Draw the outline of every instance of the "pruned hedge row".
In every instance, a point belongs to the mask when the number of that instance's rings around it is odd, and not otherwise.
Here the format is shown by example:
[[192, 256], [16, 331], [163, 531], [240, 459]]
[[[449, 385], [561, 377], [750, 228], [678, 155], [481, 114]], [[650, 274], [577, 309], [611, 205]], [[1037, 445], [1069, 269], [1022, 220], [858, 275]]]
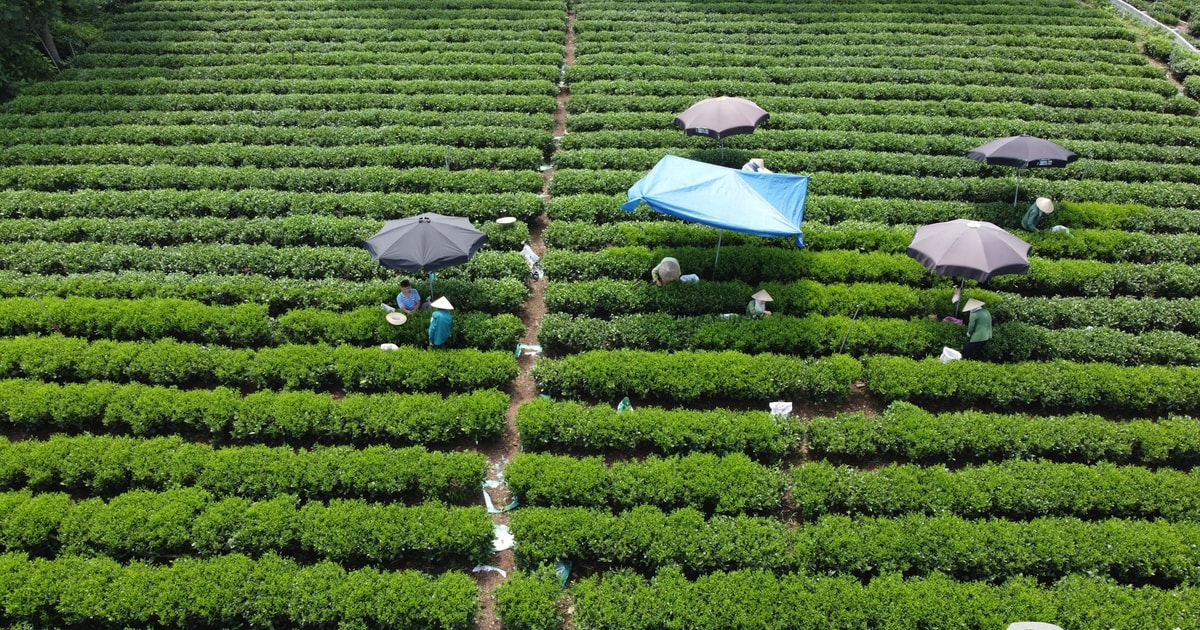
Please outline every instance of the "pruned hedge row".
[[139, 437], [197, 432], [217, 442], [251, 443], [312, 440], [319, 443], [366, 443], [384, 441], [427, 444], [449, 442], [463, 437], [477, 441], [498, 436], [502, 431], [509, 397], [496, 389], [472, 388], [469, 393], [449, 395], [387, 392], [375, 394], [350, 393], [335, 401], [329, 394], [300, 391], [278, 392], [263, 391], [245, 395], [227, 387], [188, 390], [139, 384], [122, 384], [100, 381], [71, 384], [47, 383], [30, 380], [8, 379], [0, 391], [0, 421], [28, 430], [128, 432]]
[[[94, 340], [133, 341], [169, 338], [184, 342], [254, 348], [287, 344], [349, 344], [364, 346], [385, 342], [414, 346], [426, 346], [430, 310], [421, 310], [411, 315], [405, 325], [397, 327], [388, 323], [379, 305], [361, 307], [344, 314], [318, 309], [298, 309], [270, 318], [266, 305], [211, 306], [188, 300], [151, 298], [129, 299], [61, 298], [0, 298], [0, 334], [11, 336], [54, 332]], [[456, 317], [455, 328], [445, 346], [451, 348], [471, 348], [488, 351], [513, 348], [526, 330], [517, 315], [503, 314], [495, 316], [465, 312]]]
[[[532, 114], [496, 111], [473, 111], [451, 112], [402, 110], [385, 108], [369, 108], [360, 110], [335, 112], [323, 111], [196, 110], [142, 111], [47, 112], [23, 114], [0, 112], [0, 125], [15, 143], [25, 137], [46, 138], [33, 130], [45, 130], [69, 139], [75, 132], [63, 128], [68, 125], [96, 129], [77, 133], [118, 133], [116, 129], [110, 132], [100, 132], [102, 128], [118, 127], [137, 134], [161, 134], [155, 142], [190, 141], [191, 127], [251, 126], [265, 133], [289, 133], [282, 128], [293, 126], [319, 137], [323, 134], [333, 135], [332, 130], [318, 131], [334, 124], [345, 128], [362, 127], [372, 128], [396, 126], [415, 127], [448, 127], [445, 133], [455, 133], [456, 128], [466, 129], [465, 134], [470, 135], [473, 129], [483, 127], [503, 129], [522, 127], [533, 129], [552, 128], [554, 118], [548, 114]], [[106, 56], [88, 51], [88, 63]], [[173, 55], [159, 53], [151, 57], [165, 60]], [[271, 56], [266, 52], [259, 52], [248, 56], [257, 57]], [[123, 58], [122, 63], [130, 63], [130, 56], [113, 56]], [[375, 57], [378, 53], [351, 53]], [[333, 56], [337, 53], [326, 52], [321, 55]], [[84, 61], [77, 57], [72, 64]]]
[[557, 90], [552, 80], [499, 78], [495, 80], [447, 80], [427, 79], [395, 80], [379, 78], [347, 78], [343, 76], [336, 79], [321, 79], [262, 77], [247, 79], [228, 78], [171, 80], [163, 77], [134, 79], [97, 79], [65, 78], [58, 81], [37, 83], [29, 87], [29, 96], [96, 94], [119, 96], [151, 94], [202, 95], [219, 93], [237, 95], [268, 93], [275, 94], [353, 94], [357, 93], [411, 95], [425, 94], [470, 95], [515, 94], [556, 96]]
[[[283, 111], [288, 110], [335, 112], [388, 108], [450, 112], [459, 112], [484, 110], [533, 114], [553, 114], [557, 106], [554, 97], [543, 95], [482, 94], [417, 94], [405, 95], [366, 93], [268, 94], [166, 94], [114, 95], [99, 99], [92, 94], [48, 95], [25, 95], [5, 105], [5, 112], [15, 114], [35, 114], [49, 112], [175, 111], [180, 110], [214, 111], [227, 110]], [[157, 45], [151, 49], [162, 49]]]
[[7, 490], [30, 489], [36, 492], [65, 491], [77, 496], [107, 496], [132, 490], [164, 490], [195, 485], [217, 497], [237, 496], [260, 500], [283, 494], [294, 494], [306, 502], [345, 498], [416, 503], [428, 499], [460, 504], [478, 500], [488, 461], [482, 454], [463, 451], [433, 452], [418, 446], [403, 448], [370, 446], [360, 450], [344, 446], [302, 448], [255, 446], [217, 448], [205, 443], [184, 441], [181, 437], [136, 438], [127, 436], [55, 435], [46, 440], [0, 440], [0, 488]]
[[1004, 409], [1025, 408], [1057, 410], [1105, 411], [1123, 413], [1194, 413], [1200, 410], [1200, 368], [1189, 366], [1144, 366], [1126, 367], [1103, 363], [1082, 364], [1066, 361], [996, 364], [979, 361], [953, 361], [944, 364], [936, 359], [916, 360], [901, 357], [876, 356], [865, 359], [864, 371], [869, 390], [887, 401], [904, 400], [920, 404], [930, 403]]
[[[810, 65], [757, 68], [738, 65], [738, 76], [743, 84], [743, 93], [761, 95], [781, 95], [788, 85], [856, 81], [866, 84], [878, 82], [912, 83], [935, 86], [950, 84], [964, 86], [969, 85], [974, 90], [984, 87], [1035, 88], [1049, 90], [1087, 90], [1128, 89], [1166, 97], [1174, 96], [1178, 91], [1161, 76], [1148, 76], [1143, 73], [1129, 72], [1106, 74], [1093, 67], [1092, 73], [1061, 73], [1045, 68], [1023, 73], [976, 69], [918, 68], [863, 64], [856, 58], [834, 58]], [[729, 64], [682, 67], [669, 62], [659, 65], [638, 64], [617, 66], [601, 63], [593, 63], [570, 66], [565, 72], [567, 82], [589, 85], [600, 84], [607, 85], [614, 81], [649, 82], [666, 84], [666, 88], [648, 94], [687, 93], [678, 89], [680, 82], [704, 84], [728, 79]], [[1077, 65], [1080, 70], [1091, 65], [1082, 63]]]
[[847, 399], [851, 392], [851, 385], [862, 376], [862, 365], [845, 354], [810, 360], [772, 354], [747, 355], [735, 352], [684, 352], [669, 354], [629, 350], [587, 352], [559, 359], [542, 359], [533, 368], [532, 373], [542, 392], [557, 397], [590, 400], [619, 400], [626, 395], [637, 402], [669, 402], [681, 404], [711, 401], [735, 401], [741, 403], [759, 403], [783, 399], [791, 399], [818, 402], [834, 402]]
[[[304, 279], [338, 279], [355, 281], [394, 279], [396, 272], [372, 260], [365, 248], [337, 247], [274, 247], [266, 245], [189, 244], [172, 247], [145, 248], [137, 246], [96, 243], [67, 243], [36, 241], [25, 243], [0, 243], [0, 268], [21, 273], [52, 275], [126, 270], [174, 273], [258, 274], [276, 277]], [[442, 273], [449, 278], [502, 278], [525, 279], [530, 275], [528, 265], [517, 251], [481, 251], [465, 264], [445, 269]]]
[[27, 491], [0, 493], [0, 540], [5, 551], [20, 551], [51, 557], [61, 554], [103, 555], [119, 560], [142, 559], [159, 561], [192, 554], [203, 557], [242, 552], [255, 557], [271, 551], [300, 559], [316, 558], [354, 566], [388, 566], [401, 561], [431, 567], [444, 563], [483, 562], [492, 558], [493, 524], [484, 507], [449, 507], [436, 501], [409, 506], [343, 499], [302, 503], [295, 495], [282, 494], [260, 502], [237, 497], [219, 499], [197, 487], [158, 492], [134, 490], [107, 500], [96, 498], [74, 501], [65, 493], [33, 494]]
[[[195, 151], [196, 159], [186, 164], [219, 164], [250, 165], [266, 157], [302, 159], [307, 155], [322, 155], [330, 168], [369, 164], [340, 161], [352, 156], [360, 160], [373, 159], [382, 164], [401, 165], [392, 161], [406, 155], [403, 147], [440, 147], [444, 159], [447, 146], [462, 149], [527, 147], [541, 150], [552, 146], [552, 132], [548, 129], [527, 128], [523, 125], [501, 126], [468, 125], [448, 127], [443, 125], [395, 125], [298, 127], [290, 120], [288, 125], [233, 124], [227, 125], [112, 124], [97, 126], [81, 124], [68, 128], [45, 129], [23, 125], [16, 129], [0, 130], [0, 140], [9, 147], [0, 164], [55, 163], [46, 159], [53, 150], [63, 154], [63, 163], [121, 163], [136, 158], [135, 152], [144, 152], [146, 162], [171, 162], [181, 151]], [[321, 164], [274, 164], [307, 167]], [[221, 160], [218, 151], [223, 148], [229, 153]], [[93, 154], [91, 159], [72, 159], [73, 153], [80, 158]], [[327, 151], [314, 152], [319, 147]]]
[[783, 507], [785, 480], [781, 473], [754, 462], [744, 454], [717, 455], [701, 453], [661, 458], [652, 455], [641, 461], [618, 461], [609, 466], [598, 456], [582, 458], [522, 452], [505, 467], [505, 481], [524, 506], [543, 507], [588, 507], [624, 511], [642, 505], [652, 505], [661, 509], [694, 508], [709, 514], [777, 514]]
[[225, 386], [256, 389], [307, 389], [367, 392], [462, 391], [505, 387], [516, 375], [516, 362], [511, 353], [452, 350], [429, 351], [405, 346], [390, 352], [374, 348], [323, 345], [287, 345], [258, 351], [181, 343], [168, 339], [151, 342], [88, 341], [54, 335], [46, 337], [18, 337], [0, 340], [0, 378], [24, 377], [58, 382], [98, 380], [127, 381], [158, 385]]
[[[920, 225], [962, 218], [985, 220], [1015, 231], [1019, 227], [1020, 213], [1014, 211], [1011, 204], [989, 200], [976, 203], [916, 199], [858, 198], [833, 195], [822, 195], [807, 199], [805, 210], [806, 232], [816, 223], [831, 224], [848, 221], [858, 221], [894, 224]], [[1191, 211], [1183, 212], [1176, 208], [1157, 208], [1139, 204], [1062, 201], [1056, 204], [1054, 221], [1078, 229], [1094, 229], [1154, 233], [1187, 233], [1200, 231], [1200, 212]], [[561, 234], [555, 226], [560, 222], [575, 222], [586, 224], [633, 221], [662, 223], [665, 217], [642, 204], [632, 212], [624, 212], [620, 207], [627, 199], [624, 193], [617, 195], [585, 193], [552, 198], [547, 204], [546, 212], [555, 222], [547, 229], [546, 238], [560, 238]], [[759, 152], [728, 151], [734, 161], [758, 156]], [[734, 239], [751, 238], [729, 231], [725, 236]], [[694, 230], [702, 231], [707, 228], [692, 226]]]
[[95, 627], [161, 625], [180, 627], [223, 628], [242, 626], [265, 628], [283, 623], [300, 626], [327, 624], [361, 628], [470, 630], [479, 607], [476, 581], [467, 573], [451, 571], [434, 576], [413, 570], [383, 571], [373, 568], [349, 570], [329, 561], [303, 565], [269, 552], [257, 560], [238, 554], [201, 559], [185, 557], [162, 567], [141, 562], [123, 564], [109, 558], [69, 556], [52, 559], [31, 558], [25, 553], [0, 554], [0, 584], [5, 595], [1, 603], [6, 620], [41, 627], [83, 624]]
[[[688, 577], [678, 567], [664, 567], [648, 578], [626, 569], [586, 577], [570, 587], [574, 624], [597, 630], [649, 630], [678, 626], [702, 630], [723, 630], [736, 627], [785, 628], [859, 628], [865, 626], [882, 630], [906, 630], [916, 627], [938, 627], [950, 620], [971, 628], [1003, 627], [1014, 620], [1042, 618], [1070, 628], [1139, 627], [1175, 628], [1189, 626], [1200, 603], [1200, 590], [1190, 586], [1167, 589], [1128, 586], [1095, 576], [1071, 575], [1046, 586], [1031, 577], [1012, 577], [1000, 583], [981, 581], [962, 582], [940, 574], [907, 578], [891, 572], [864, 583], [851, 576], [777, 575], [759, 570], [743, 570]], [[499, 610], [507, 628], [511, 619], [524, 625], [512, 626], [521, 630], [551, 630], [558, 627], [555, 600], [559, 592], [550, 572], [535, 574], [520, 571], [498, 589], [497, 597], [515, 599]]]
[[[251, 53], [217, 52], [202, 54], [181, 52], [158, 54], [95, 52], [93, 48], [86, 57], [73, 61], [70, 68], [90, 77], [116, 77], [161, 76], [211, 78], [214, 73], [250, 76], [293, 69], [298, 74], [327, 74], [327, 67], [339, 68], [342, 73], [356, 73], [387, 72], [425, 75], [429, 73], [423, 66], [439, 66], [459, 77], [481, 79], [494, 72], [504, 72], [527, 76], [539, 76], [557, 80], [562, 56], [561, 51], [549, 50], [544, 52], [524, 51], [519, 56], [520, 64], [513, 65], [515, 53], [481, 50], [477, 52], [432, 50], [403, 52], [380, 51], [368, 53], [346, 47], [322, 52], [308, 51], [283, 51]], [[132, 42], [106, 42], [106, 44], [129, 44]], [[480, 42], [494, 47], [498, 42]]]
[[[815, 171], [806, 173], [810, 178], [809, 194], [827, 196], [979, 202], [992, 202], [1013, 194], [1013, 183], [1009, 177], [986, 177], [964, 176], [930, 178], [916, 174], [893, 174], [873, 172], [840, 172]], [[1190, 209], [1200, 207], [1200, 185], [1180, 182], [1164, 187], [1158, 182], [1125, 182], [1094, 179], [1061, 180], [1044, 178], [1036, 173], [1022, 178], [1022, 189], [1029, 197], [1046, 196], [1055, 199], [1096, 199], [1111, 203], [1132, 203], [1154, 206]], [[613, 195], [627, 189], [644, 174], [643, 170], [613, 170], [559, 169], [550, 185], [550, 193], [554, 196], [587, 193]], [[707, 161], [726, 161], [716, 157], [717, 149], [688, 156]]]
[[[891, 283], [826, 284], [806, 279], [785, 283], [765, 283], [753, 286], [737, 280], [688, 284], [673, 283], [661, 288], [644, 281], [599, 280], [548, 283], [543, 297], [549, 311], [580, 317], [615, 317], [625, 315], [663, 313], [679, 317], [710, 315], [714, 313], [743, 313], [752, 293], [761, 288], [771, 293], [773, 310], [781, 314], [816, 315], [852, 315], [859, 305], [861, 314], [878, 317], [909, 318], [933, 315], [935, 319], [957, 314], [955, 304], [950, 301], [953, 291], [948, 281], [938, 288], [924, 289]], [[997, 324], [1004, 321], [1051, 329], [1101, 327], [1125, 332], [1172, 331], [1190, 334], [1200, 333], [1200, 298], [1168, 298], [1031, 296], [973, 288], [967, 295], [985, 301]], [[4, 285], [0, 274], [0, 291]]]
[[974, 410], [934, 414], [907, 402], [893, 402], [878, 416], [867, 417], [858, 412], [814, 417], [801, 425], [806, 445], [813, 456], [855, 461], [885, 457], [929, 464], [977, 463], [1019, 459], [1045, 459], [1058, 462], [1130, 464], [1186, 470], [1200, 464], [1200, 424], [1188, 417], [1174, 417], [1155, 421], [1143, 419], [1116, 422], [1091, 414], [1041, 415], [987, 413]]
[[231, 190], [189, 190], [154, 189], [125, 191], [103, 190], [81, 190], [66, 192], [47, 192], [28, 190], [0, 190], [0, 217], [57, 219], [67, 217], [93, 219], [121, 217], [178, 219], [215, 217], [256, 219], [314, 215], [359, 217], [363, 219], [386, 220], [428, 212], [469, 218], [477, 224], [483, 224], [502, 216], [513, 216], [527, 223], [542, 212], [542, 202], [539, 195], [527, 192], [507, 193], [470, 193], [436, 192], [415, 194], [372, 192], [348, 193], [278, 191], [261, 189]]
[[791, 497], [805, 518], [815, 518], [828, 513], [875, 516], [896, 516], [908, 513], [935, 515], [952, 514], [969, 518], [997, 517], [1020, 520], [1046, 516], [1070, 516], [1085, 519], [1120, 518], [1195, 521], [1200, 513], [1200, 489], [1190, 473], [1168, 469], [1152, 470], [1142, 466], [1120, 466], [1009, 460], [950, 470], [941, 466], [891, 465], [869, 471], [844, 465], [835, 466], [825, 462], [809, 462], [789, 469]]
[[[667, 351], [709, 351], [730, 350], [752, 354], [767, 352], [804, 356], [824, 356], [842, 352], [854, 356], [882, 354], [921, 358], [939, 355], [943, 347], [960, 347], [967, 341], [964, 327], [926, 318], [908, 320], [862, 317], [811, 315], [797, 318], [779, 314], [766, 318], [709, 315], [694, 317], [676, 317], [666, 314], [633, 314], [600, 319], [551, 313], [544, 318], [538, 338], [548, 353], [562, 355], [597, 349], [627, 349]], [[1200, 340], [1181, 332], [1155, 331], [1135, 335], [1106, 328], [1066, 329], [1053, 330], [1017, 322], [998, 324], [982, 356], [994, 362], [1046, 361], [1060, 359], [1084, 362], [1099, 361], [1123, 365], [1157, 364], [1168, 365], [1194, 365], [1200, 362]]]
[[[950, 281], [933, 275], [908, 255], [840, 250], [818, 252], [744, 246], [722, 247], [719, 263], [714, 271], [714, 250], [705, 248], [651, 248], [635, 246], [610, 248], [596, 252], [550, 251], [541, 259], [542, 267], [552, 279], [574, 281], [607, 278], [622, 280], [649, 278], [649, 271], [665, 256], [676, 257], [684, 271], [717, 280], [737, 279], [752, 284], [810, 279], [824, 284], [858, 282], [893, 283], [922, 288]], [[1148, 264], [1103, 262], [1091, 260], [1051, 260], [1033, 257], [1028, 275], [1001, 275], [988, 280], [992, 289], [1018, 291], [1026, 295], [1127, 295], [1157, 297], [1193, 297], [1200, 292], [1200, 280], [1189, 265], [1171, 262]]]
[[[151, 144], [122, 144], [77, 145], [29, 144], [18, 146], [6, 151], [6, 157], [0, 158], [0, 165], [11, 168], [62, 165], [87, 167], [126, 166], [149, 168], [168, 166], [196, 168], [281, 169], [341, 169], [381, 167], [394, 169], [435, 168], [448, 164], [455, 169], [501, 169], [510, 170], [535, 169], [541, 161], [545, 147], [466, 147], [435, 144], [408, 143], [383, 147], [351, 145], [331, 147], [300, 147], [277, 145], [245, 145], [234, 143], [214, 143], [165, 147]], [[102, 176], [97, 180], [107, 185], [111, 180]], [[246, 188], [246, 184], [234, 183], [233, 188]], [[337, 186], [344, 187], [346, 182], [338, 182]], [[263, 187], [274, 187], [278, 184], [267, 184]]]
[[[280, 247], [301, 246], [346, 247], [361, 246], [362, 242], [380, 230], [383, 224], [379, 221], [367, 218], [314, 215], [290, 215], [277, 218], [190, 217], [174, 219], [141, 217], [137, 218], [96, 218], [66, 217], [55, 220], [37, 219], [0, 219], [0, 238], [3, 242], [40, 241], [101, 242], [112, 244], [150, 246], [176, 246], [189, 243], [264, 244]], [[520, 250], [523, 244], [530, 241], [528, 225], [522, 223], [504, 227], [488, 220], [475, 226], [489, 237], [484, 247], [490, 250]]]
[[542, 188], [542, 175], [534, 170], [513, 170], [503, 171], [480, 169], [449, 171], [444, 168], [422, 167], [403, 169], [380, 166], [351, 167], [340, 169], [306, 168], [297, 167], [271, 168], [213, 166], [183, 166], [156, 164], [147, 166], [117, 165], [13, 166], [0, 167], [0, 187], [50, 192], [74, 191], [80, 189], [119, 190], [164, 189], [188, 190], [227, 189], [233, 190], [262, 189], [303, 192], [367, 192], [400, 193], [452, 192], [465, 193], [500, 193], [539, 192]]
[[622, 411], [603, 405], [590, 406], [571, 401], [554, 401], [538, 398], [519, 406], [516, 421], [525, 451], [539, 451], [600, 453], [608, 451], [647, 451], [664, 455], [680, 455], [697, 452], [725, 455], [744, 453], [756, 460], [771, 463], [779, 462], [792, 448], [797, 439], [797, 424], [792, 419], [776, 417], [766, 411], [753, 411], [666, 409], [638, 405]]
[[[626, 222], [602, 224], [556, 221], [545, 230], [543, 237], [549, 248], [593, 251], [609, 247], [645, 246], [658, 248], [677, 247], [704, 247], [750, 245], [760, 247], [773, 246], [785, 249], [795, 247], [792, 238], [765, 238], [698, 225], [675, 222]], [[1200, 261], [1200, 234], [1155, 234], [1117, 230], [1083, 229], [1073, 229], [1069, 235], [1047, 231], [1036, 233], [1018, 232], [1021, 238], [1030, 243], [1040, 258], [1090, 259], [1108, 262], [1182, 262], [1192, 264]], [[805, 222], [803, 234], [805, 246], [809, 251], [854, 250], [903, 254], [913, 238], [914, 227], [848, 220], [832, 224]]]
[[1107, 576], [1124, 584], [1165, 586], [1195, 585], [1200, 576], [1199, 550], [1193, 545], [1200, 523], [1109, 519], [1089, 523], [1075, 518], [1046, 517], [1023, 522], [994, 519], [973, 521], [954, 516], [905, 515], [895, 518], [853, 518], [832, 514], [794, 528], [777, 519], [745, 516], [715, 516], [706, 520], [700, 511], [688, 507], [668, 513], [647, 505], [616, 515], [587, 508], [525, 508], [510, 514], [511, 529], [521, 544], [515, 548], [518, 568], [528, 569], [563, 558], [609, 567], [627, 567], [646, 572], [674, 564], [690, 574], [758, 568], [778, 573], [800, 572], [812, 575], [850, 575], [864, 579], [895, 571], [910, 576], [944, 573], [960, 580], [996, 581], [1022, 575], [1053, 581], [1072, 574]]
[[[249, 302], [265, 304], [272, 317], [295, 309], [309, 308], [337, 311], [347, 311], [365, 305], [373, 305], [394, 300], [399, 290], [396, 280], [349, 281], [338, 279], [300, 280], [243, 274], [226, 275], [123, 271], [50, 276], [0, 271], [0, 296], [7, 298], [28, 297], [32, 295], [102, 299], [140, 299], [147, 298], [192, 300], [207, 304], [235, 306]], [[524, 280], [479, 278], [472, 280], [438, 278], [433, 283], [435, 295], [446, 295], [459, 310], [493, 314], [518, 314], [531, 290]], [[424, 291], [430, 284], [418, 280], [418, 290]]]

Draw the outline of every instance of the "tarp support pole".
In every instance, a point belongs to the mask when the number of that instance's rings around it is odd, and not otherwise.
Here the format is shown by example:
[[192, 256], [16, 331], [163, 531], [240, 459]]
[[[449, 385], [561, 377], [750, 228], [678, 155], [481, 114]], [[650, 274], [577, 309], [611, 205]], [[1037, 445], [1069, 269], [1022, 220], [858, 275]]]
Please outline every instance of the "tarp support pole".
[[717, 265], [719, 260], [719, 256], [722, 238], [723, 238], [723, 230], [719, 230], [718, 243], [716, 249], [716, 255], [714, 261], [713, 280], [716, 281]]

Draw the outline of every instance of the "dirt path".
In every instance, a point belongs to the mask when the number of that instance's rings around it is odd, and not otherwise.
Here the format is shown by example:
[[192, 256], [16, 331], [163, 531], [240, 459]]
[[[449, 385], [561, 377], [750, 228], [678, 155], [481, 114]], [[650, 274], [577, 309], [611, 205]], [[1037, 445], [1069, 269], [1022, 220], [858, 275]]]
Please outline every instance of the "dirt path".
[[[520, 406], [537, 396], [537, 387], [530, 373], [537, 356], [523, 352], [518, 358], [518, 375], [509, 389], [510, 400], [504, 432], [498, 443], [483, 450], [489, 461], [488, 479], [501, 479], [506, 465], [520, 450], [520, 438], [516, 423], [517, 412]], [[476, 574], [480, 594], [481, 610], [476, 623], [477, 630], [500, 630], [503, 626], [496, 613], [494, 591], [515, 569], [515, 558], [511, 549], [497, 553], [491, 565], [506, 572], [505, 577], [494, 571], [483, 571]], [[527, 331], [520, 342], [526, 345], [538, 345], [538, 334], [545, 311], [543, 296], [547, 280], [543, 278], [531, 283], [531, 294], [522, 311], [521, 318]], [[566, 103], [569, 96], [569, 87], [561, 82], [554, 121], [554, 137], [562, 137], [566, 131]], [[545, 251], [542, 234], [549, 220], [544, 211], [530, 226], [530, 246], [540, 257]], [[564, 65], [573, 65], [575, 58], [574, 53], [575, 35], [574, 30], [575, 14], [569, 11], [565, 39]], [[494, 506], [501, 508], [509, 504], [513, 496], [504, 485], [485, 489]], [[551, 168], [543, 171], [544, 181], [542, 196], [545, 201], [550, 200], [549, 185], [555, 171]], [[508, 525], [507, 513], [497, 513], [492, 516], [496, 525]]]

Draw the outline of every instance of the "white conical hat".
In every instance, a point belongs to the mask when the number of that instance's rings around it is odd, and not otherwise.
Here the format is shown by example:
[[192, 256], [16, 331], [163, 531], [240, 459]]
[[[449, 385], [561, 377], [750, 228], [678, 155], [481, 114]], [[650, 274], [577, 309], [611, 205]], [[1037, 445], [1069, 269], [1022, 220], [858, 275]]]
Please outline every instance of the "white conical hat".
[[985, 305], [985, 303], [979, 300], [974, 298], [970, 298], [963, 307], [962, 310], [965, 312], [969, 312], [977, 309]]
[[764, 290], [760, 290], [751, 296], [753, 299], [766, 302], [767, 301], [773, 301], [773, 298]]
[[445, 310], [453, 310], [453, 307], [446, 297], [442, 296], [436, 300], [429, 305], [433, 308]]
[[1051, 214], [1054, 210], [1054, 204], [1050, 199], [1043, 197], [1038, 197], [1034, 203], [1042, 214]]
[[406, 315], [401, 312], [397, 311], [395, 312], [390, 312], [386, 314], [386, 319], [390, 324], [395, 325], [400, 325], [404, 324], [407, 320]]

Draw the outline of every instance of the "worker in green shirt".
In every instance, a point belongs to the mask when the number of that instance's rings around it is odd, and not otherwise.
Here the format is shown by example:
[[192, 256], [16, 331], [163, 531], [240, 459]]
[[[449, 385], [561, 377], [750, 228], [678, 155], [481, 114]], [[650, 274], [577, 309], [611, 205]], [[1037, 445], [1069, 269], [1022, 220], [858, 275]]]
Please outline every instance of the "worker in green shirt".
[[433, 347], [439, 347], [446, 343], [450, 336], [452, 327], [452, 313], [453, 307], [446, 297], [442, 296], [431, 303], [433, 311], [428, 330], [429, 343]]
[[992, 319], [990, 314], [984, 307], [984, 302], [971, 297], [962, 308], [964, 312], [969, 313], [969, 321], [967, 329], [968, 340], [962, 352], [962, 359], [968, 359], [980, 358], [985, 346], [992, 336]]
[[1047, 215], [1053, 213], [1054, 209], [1054, 204], [1050, 199], [1043, 197], [1038, 197], [1032, 205], [1027, 210], [1021, 222], [1021, 226], [1026, 230], [1034, 232], [1038, 231], [1037, 224], [1043, 215]]

